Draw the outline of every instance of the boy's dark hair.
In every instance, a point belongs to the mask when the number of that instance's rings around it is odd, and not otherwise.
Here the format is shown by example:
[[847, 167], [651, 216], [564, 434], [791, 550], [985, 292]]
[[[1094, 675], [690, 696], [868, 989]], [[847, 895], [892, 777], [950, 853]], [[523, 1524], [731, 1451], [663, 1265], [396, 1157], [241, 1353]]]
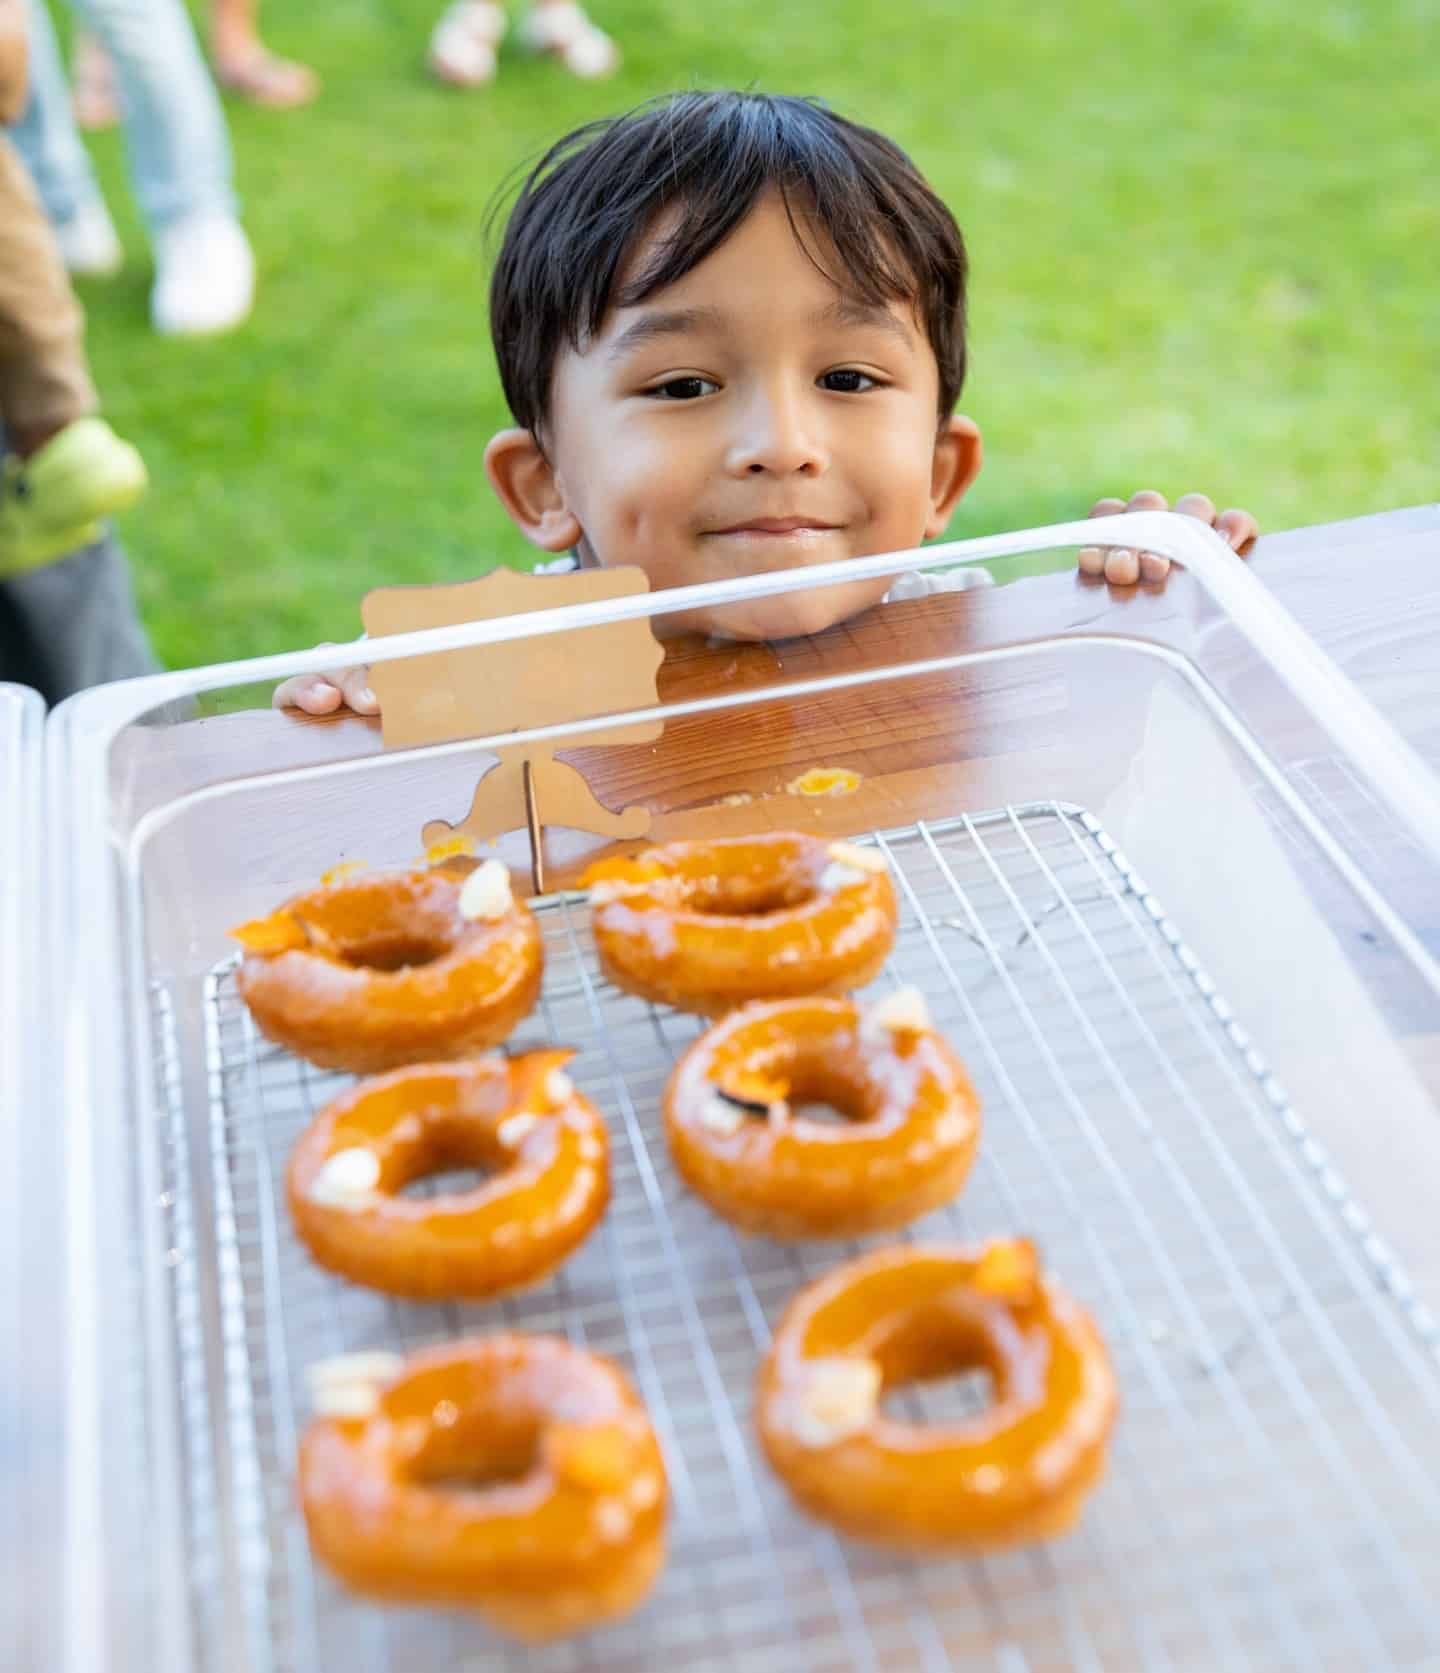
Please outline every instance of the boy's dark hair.
[[[527, 175], [508, 220], [490, 290], [491, 330], [504, 388], [515, 422], [541, 437], [549, 415], [554, 367], [564, 345], [578, 350], [598, 333], [612, 307], [636, 305], [695, 268], [735, 230], [767, 190], [776, 189], [814, 215], [845, 270], [836, 279], [869, 304], [897, 300], [915, 307], [940, 366], [939, 416], [952, 412], [964, 379], [966, 255], [955, 220], [901, 149], [881, 134], [836, 115], [815, 99], [734, 92], [674, 94], [575, 130], [554, 144]], [[677, 210], [678, 221], [643, 269], [621, 289], [617, 278], [661, 213]]]

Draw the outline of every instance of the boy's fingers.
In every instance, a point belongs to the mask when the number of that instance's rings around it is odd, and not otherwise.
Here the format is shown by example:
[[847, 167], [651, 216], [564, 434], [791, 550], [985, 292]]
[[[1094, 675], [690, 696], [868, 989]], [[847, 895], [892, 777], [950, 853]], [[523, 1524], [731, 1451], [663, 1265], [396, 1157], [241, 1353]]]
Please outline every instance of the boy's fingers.
[[1138, 581], [1140, 574], [1139, 555], [1133, 550], [1125, 548], [1112, 548], [1105, 551], [1103, 573], [1107, 581], [1115, 585], [1133, 585]]
[[1091, 518], [1114, 515], [1121, 513], [1126, 509], [1125, 502], [1119, 498], [1109, 497], [1098, 500], [1092, 507], [1087, 516]]
[[337, 675], [341, 693], [347, 706], [356, 714], [371, 715], [378, 713], [379, 704], [369, 683], [369, 670], [366, 665], [342, 671]]
[[295, 676], [282, 683], [273, 694], [272, 705], [277, 708], [293, 707], [313, 715], [322, 715], [334, 712], [342, 703], [342, 695], [337, 686], [323, 675]]
[[[1161, 554], [1124, 548], [1104, 548], [1093, 546], [1080, 549], [1077, 563], [1082, 574], [1102, 576], [1113, 585], [1130, 586], [1140, 581], [1163, 582], [1169, 574], [1173, 561]], [[1194, 517], [1219, 531], [1235, 551], [1245, 553], [1258, 535], [1258, 525], [1252, 514], [1240, 509], [1228, 509], [1217, 517], [1213, 502], [1206, 495], [1196, 492], [1185, 494], [1175, 501], [1174, 511]], [[1126, 512], [1169, 509], [1167, 499], [1156, 490], [1140, 490], [1127, 503], [1111, 497], [1096, 502], [1088, 515], [1093, 518]]]
[[1214, 504], [1204, 493], [1192, 492], [1182, 496], [1175, 502], [1174, 511], [1194, 517], [1213, 527], [1216, 521]]
[[[1103, 576], [1106, 571], [1107, 549], [1095, 546], [1081, 548], [1078, 554], [1078, 566], [1081, 573], [1097, 577]], [[1094, 503], [1087, 515], [1090, 519], [1118, 515], [1126, 510], [1125, 501], [1114, 497], [1105, 497]]]
[[1227, 509], [1217, 519], [1215, 525], [1233, 549], [1240, 554], [1246, 552], [1258, 535], [1258, 524], [1253, 515], [1242, 509]]
[[[1170, 560], [1159, 554], [1141, 550], [1136, 555], [1136, 581], [1163, 581], [1169, 572]], [[1133, 494], [1126, 507], [1129, 512], [1152, 510], [1169, 510], [1169, 500], [1156, 490], [1142, 490]]]

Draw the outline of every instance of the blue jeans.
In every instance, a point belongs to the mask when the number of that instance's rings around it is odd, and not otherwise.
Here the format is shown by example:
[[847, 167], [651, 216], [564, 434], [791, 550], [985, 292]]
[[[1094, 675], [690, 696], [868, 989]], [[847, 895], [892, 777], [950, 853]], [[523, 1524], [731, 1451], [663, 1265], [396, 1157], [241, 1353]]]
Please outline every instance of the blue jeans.
[[[151, 234], [178, 220], [199, 214], [234, 215], [233, 162], [223, 110], [182, 0], [71, 0], [79, 22], [94, 32], [110, 54], [118, 82], [132, 182]], [[45, 0], [24, 0], [30, 29], [30, 93], [26, 111], [10, 135], [23, 154], [52, 222], [62, 224], [100, 199], [99, 187], [73, 116], [68, 81]]]

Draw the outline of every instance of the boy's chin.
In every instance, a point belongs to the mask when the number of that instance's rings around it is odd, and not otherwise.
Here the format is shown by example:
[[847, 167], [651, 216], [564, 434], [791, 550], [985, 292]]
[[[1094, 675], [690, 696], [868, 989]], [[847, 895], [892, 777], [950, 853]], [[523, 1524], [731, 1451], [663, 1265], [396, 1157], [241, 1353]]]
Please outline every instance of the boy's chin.
[[878, 604], [894, 578], [882, 578], [863, 582], [839, 583], [828, 587], [656, 619], [656, 628], [665, 636], [695, 631], [719, 640], [748, 642], [776, 640], [817, 634]]

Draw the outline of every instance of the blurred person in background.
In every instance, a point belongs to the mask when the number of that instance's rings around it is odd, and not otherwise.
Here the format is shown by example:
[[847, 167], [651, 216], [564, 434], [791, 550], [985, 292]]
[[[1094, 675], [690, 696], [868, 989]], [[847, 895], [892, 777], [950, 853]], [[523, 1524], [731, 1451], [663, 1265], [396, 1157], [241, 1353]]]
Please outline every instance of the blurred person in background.
[[[30, 182], [9, 143], [0, 134], [0, 448], [5, 449], [0, 477], [0, 679], [28, 685], [54, 703], [89, 685], [154, 671], [157, 666], [138, 616], [124, 556], [94, 518], [138, 496], [145, 484], [139, 456], [94, 416], [94, 396], [83, 354], [80, 314]], [[26, 45], [18, 0], [0, 0], [0, 123], [11, 121], [25, 97]]]
[[[488, 84], [496, 74], [498, 48], [508, 26], [507, 12], [497, 0], [452, 0], [432, 32], [428, 60], [434, 75], [456, 86], [471, 87]], [[615, 44], [573, 0], [535, 0], [520, 18], [517, 33], [522, 45], [530, 51], [554, 55], [570, 73], [586, 79], [607, 76], [620, 66], [620, 54]]]
[[[83, 314], [73, 293], [37, 195], [16, 151], [0, 132], [0, 418], [4, 443], [0, 456], [0, 579], [31, 569], [101, 538], [101, 521], [133, 504], [146, 489], [146, 473], [137, 450], [118, 438], [98, 414], [99, 405], [83, 346]], [[10, 123], [24, 103], [26, 76], [26, 42], [19, 0], [0, 0], [0, 124]]]
[[[117, 68], [132, 181], [151, 236], [156, 272], [150, 307], [152, 324], [161, 333], [183, 335], [223, 332], [241, 324], [252, 308], [254, 284], [254, 257], [238, 217], [232, 158], [224, 115], [182, 0], [71, 0], [78, 14], [101, 40]], [[26, 0], [31, 35], [30, 98], [14, 135], [53, 224], [66, 266], [75, 274], [100, 277], [118, 271], [124, 256], [77, 126], [52, 21], [43, 0]]]
[[[258, 26], [259, 0], [212, 0], [209, 12], [211, 59], [219, 86], [254, 104], [275, 109], [295, 108], [312, 102], [319, 90], [319, 79], [311, 68], [277, 56], [262, 42]], [[98, 130], [114, 126], [122, 117], [113, 64], [98, 38], [81, 30], [75, 45], [75, 114], [82, 129]]]

